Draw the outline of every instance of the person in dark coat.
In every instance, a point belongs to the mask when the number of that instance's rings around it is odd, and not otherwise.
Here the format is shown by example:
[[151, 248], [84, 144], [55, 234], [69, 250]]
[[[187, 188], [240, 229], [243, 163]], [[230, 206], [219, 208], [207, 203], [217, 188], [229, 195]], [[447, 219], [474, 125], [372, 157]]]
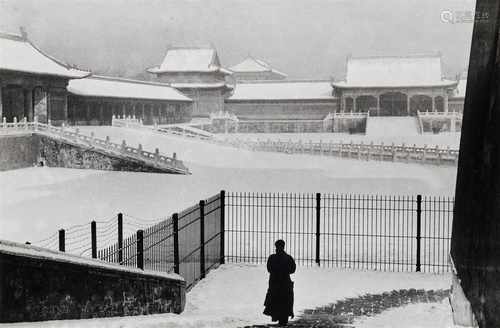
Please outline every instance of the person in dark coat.
[[277, 240], [275, 243], [276, 250], [275, 254], [270, 255], [267, 262], [267, 269], [270, 274], [269, 279], [269, 284], [264, 304], [265, 307], [264, 312], [265, 315], [271, 316], [272, 321], [278, 321], [280, 325], [287, 325], [289, 317], [294, 317], [293, 308], [294, 297], [293, 290], [293, 283], [290, 278], [290, 274], [294, 273], [296, 269], [296, 265], [294, 259], [284, 251], [285, 243], [283, 240]]

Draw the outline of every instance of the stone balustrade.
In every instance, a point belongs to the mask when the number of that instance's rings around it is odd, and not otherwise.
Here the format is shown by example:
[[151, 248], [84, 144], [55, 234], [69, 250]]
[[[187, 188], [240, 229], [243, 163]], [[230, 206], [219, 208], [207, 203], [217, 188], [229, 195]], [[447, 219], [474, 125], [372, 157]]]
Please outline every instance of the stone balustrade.
[[14, 118], [13, 122], [7, 123], [4, 117], [0, 129], [0, 134], [17, 133], [21, 131], [33, 132], [45, 134], [57, 138], [61, 138], [78, 144], [82, 144], [102, 149], [109, 152], [147, 162], [161, 168], [166, 168], [175, 172], [183, 174], [189, 174], [188, 168], [184, 165], [182, 161], [178, 160], [175, 153], [170, 157], [165, 155], [161, 155], [157, 147], [154, 153], [142, 149], [142, 145], [140, 143], [137, 148], [126, 144], [124, 139], [121, 144], [111, 142], [109, 136], [104, 139], [96, 138], [92, 131], [90, 136], [80, 133], [79, 129], [70, 129], [64, 126], [56, 127], [49, 124], [45, 124], [37, 122], [27, 122], [26, 118], [19, 122]]
[[363, 160], [375, 160], [399, 162], [435, 164], [442, 165], [457, 165], [459, 151], [449, 147], [443, 148], [436, 145], [435, 147], [408, 145], [403, 144], [399, 145], [392, 144], [388, 145], [383, 143], [379, 144], [369, 143], [346, 143], [342, 142], [338, 143], [331, 142], [273, 141], [268, 139], [264, 141], [258, 140], [244, 140], [237, 139], [221, 141], [224, 144], [229, 144], [235, 147], [259, 151], [282, 152], [290, 154], [306, 154], [331, 156]]

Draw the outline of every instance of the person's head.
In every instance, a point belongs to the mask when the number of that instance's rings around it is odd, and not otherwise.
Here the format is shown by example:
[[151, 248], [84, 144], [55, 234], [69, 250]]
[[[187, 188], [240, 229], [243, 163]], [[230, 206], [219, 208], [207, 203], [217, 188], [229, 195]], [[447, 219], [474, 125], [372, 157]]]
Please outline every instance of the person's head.
[[275, 242], [275, 243], [276, 252], [278, 253], [279, 252], [283, 252], [285, 247], [285, 241], [280, 239]]

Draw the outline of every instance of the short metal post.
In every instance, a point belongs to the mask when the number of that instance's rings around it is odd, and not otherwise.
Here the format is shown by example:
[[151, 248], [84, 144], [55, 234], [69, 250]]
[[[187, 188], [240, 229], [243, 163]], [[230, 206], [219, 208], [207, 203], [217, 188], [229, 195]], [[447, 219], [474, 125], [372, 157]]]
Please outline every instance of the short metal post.
[[143, 270], [144, 269], [144, 265], [143, 246], [143, 230], [137, 230], [137, 266], [138, 268]]
[[118, 215], [118, 263], [121, 264], [123, 260], [123, 215], [124, 214], [120, 213]]
[[220, 264], [225, 264], [225, 192], [223, 189], [220, 193]]
[[97, 244], [96, 227], [96, 223], [97, 222], [93, 221], [91, 223], [91, 250], [92, 258], [97, 258]]
[[179, 232], [178, 225], [178, 214], [174, 213], [172, 217], [173, 225], [173, 230], [174, 250], [174, 272], [178, 274], [180, 273], [179, 266], [179, 243], [178, 230]]
[[206, 278], [205, 277], [205, 227], [204, 222], [205, 216], [204, 212], [205, 202], [204, 200], [200, 200], [199, 204], [200, 210], [200, 279]]
[[65, 231], [64, 229], [60, 229], [59, 232], [59, 251], [64, 252], [65, 252]]
[[416, 252], [416, 271], [419, 272], [421, 271], [421, 258], [420, 260], [421, 254], [421, 216], [422, 208], [421, 210], [422, 201], [422, 197], [421, 195], [417, 195], [417, 228], [416, 239], [417, 243]]
[[316, 257], [315, 261], [318, 266], [320, 265], [320, 225], [321, 199], [321, 195], [320, 193], [316, 193]]

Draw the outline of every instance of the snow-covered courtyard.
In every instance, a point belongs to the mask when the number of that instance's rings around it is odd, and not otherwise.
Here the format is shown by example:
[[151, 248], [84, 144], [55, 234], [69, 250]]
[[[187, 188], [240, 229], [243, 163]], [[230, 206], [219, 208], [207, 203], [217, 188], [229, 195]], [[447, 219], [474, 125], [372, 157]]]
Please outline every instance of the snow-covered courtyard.
[[21, 242], [39, 240], [55, 233], [58, 229], [95, 220], [107, 220], [121, 212], [146, 220], [164, 218], [222, 190], [256, 192], [315, 192], [394, 195], [439, 195], [450, 196], [454, 192], [456, 168], [441, 166], [352, 160], [308, 155], [294, 155], [248, 151], [185, 138], [114, 127], [81, 127], [82, 131], [89, 134], [93, 130], [98, 137], [110, 136], [111, 141], [120, 143], [122, 139], [133, 145], [142, 144], [144, 149], [153, 151], [157, 146], [162, 153], [170, 154], [176, 152], [179, 159], [183, 160], [193, 174], [188, 176], [180, 175], [137, 173], [39, 167], [1, 172], [0, 177], [0, 238]]
[[[181, 315], [169, 314], [130, 317], [82, 320], [54, 321], [42, 323], [29, 323], [11, 324], [12, 327], [73, 327], [103, 327], [116, 328], [141, 327], [170, 328], [183, 327], [188, 328], [201, 327], [241, 327], [249, 325], [270, 323], [269, 318], [262, 314], [264, 297], [266, 292], [268, 275], [264, 266], [260, 265], [226, 264], [212, 271], [188, 293], [185, 311]], [[300, 267], [292, 277], [295, 282], [295, 316], [300, 316], [303, 310], [320, 307], [347, 298], [361, 296], [365, 294], [378, 294], [404, 289], [419, 289], [432, 290], [449, 289], [451, 276], [414, 273], [395, 273], [325, 269], [313, 267]], [[450, 308], [447, 300], [435, 303], [412, 304], [385, 311], [372, 317], [362, 317], [355, 321], [355, 327], [395, 327], [444, 328], [453, 327]]]

